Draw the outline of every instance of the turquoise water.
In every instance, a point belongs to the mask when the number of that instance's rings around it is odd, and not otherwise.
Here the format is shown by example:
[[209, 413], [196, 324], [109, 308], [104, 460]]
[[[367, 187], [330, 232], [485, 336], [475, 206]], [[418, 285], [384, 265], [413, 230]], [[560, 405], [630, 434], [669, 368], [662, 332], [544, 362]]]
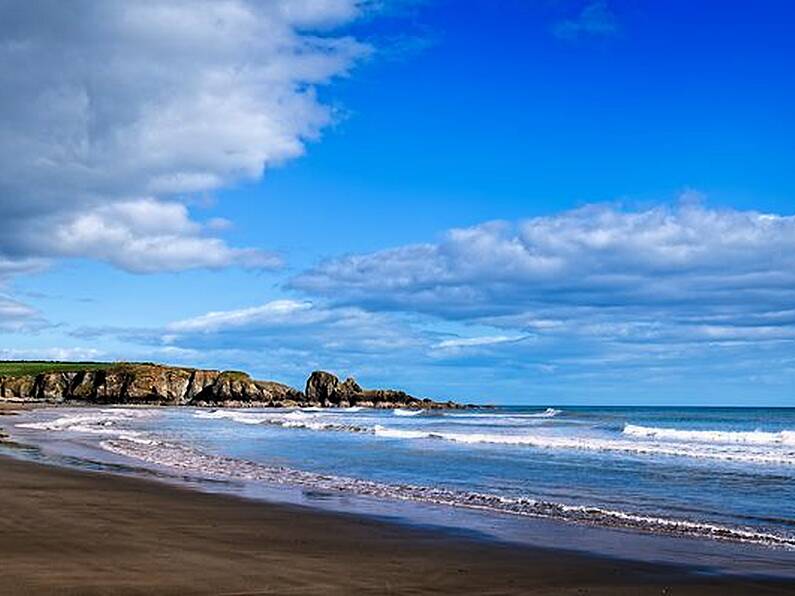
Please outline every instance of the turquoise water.
[[585, 525], [638, 529], [644, 532], [704, 537], [793, 548], [795, 544], [795, 409], [546, 407], [507, 407], [464, 411], [348, 410], [290, 410], [161, 408], [59, 409], [35, 411], [16, 421], [14, 431], [29, 443], [58, 437], [58, 445], [81, 445], [150, 466], [237, 481], [292, 485], [391, 500], [426, 502], [454, 508], [556, 519]]

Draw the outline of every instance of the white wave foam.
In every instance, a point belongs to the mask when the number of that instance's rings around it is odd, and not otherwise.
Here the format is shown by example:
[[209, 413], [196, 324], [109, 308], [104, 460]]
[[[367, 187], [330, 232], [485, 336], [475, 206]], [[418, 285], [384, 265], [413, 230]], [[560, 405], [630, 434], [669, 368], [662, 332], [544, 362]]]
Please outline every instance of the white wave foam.
[[209, 419], [226, 419], [245, 424], [254, 425], [273, 425], [288, 429], [300, 429], [316, 431], [332, 431], [361, 433], [362, 432], [371, 432], [371, 429], [351, 424], [346, 424], [329, 421], [329, 417], [316, 413], [312, 414], [301, 411], [294, 411], [283, 413], [244, 412], [237, 410], [216, 410], [212, 412], [198, 411], [194, 413], [194, 418]]
[[415, 416], [422, 414], [426, 411], [424, 410], [410, 410], [402, 409], [398, 408], [393, 410], [393, 414], [396, 416], [400, 416], [404, 417]]
[[795, 446], [795, 431], [786, 430], [777, 432], [751, 431], [690, 430], [669, 428], [649, 427], [637, 425], [626, 424], [623, 430], [623, 434], [635, 437], [691, 442], [727, 444], [770, 445], [790, 445]]
[[321, 414], [314, 415], [300, 412], [273, 414], [235, 411], [231, 410], [218, 410], [213, 412], [196, 412], [195, 416], [201, 418], [225, 418], [248, 424], [270, 424], [292, 429], [363, 433], [367, 433], [384, 438], [411, 440], [438, 439], [464, 444], [486, 444], [510, 446], [523, 446], [541, 449], [570, 450], [623, 453], [642, 457], [683, 457], [702, 460], [713, 460], [761, 465], [795, 465], [795, 449], [787, 449], [788, 442], [766, 444], [738, 443], [731, 444], [689, 443], [682, 441], [659, 441], [660, 437], [636, 437], [627, 432], [628, 438], [607, 438], [603, 437], [545, 434], [541, 432], [517, 434], [503, 433], [473, 433], [397, 428], [377, 424], [372, 427], [356, 424], [345, 424], [330, 421]]
[[462, 413], [445, 413], [444, 416], [455, 418], [467, 418], [486, 419], [490, 418], [497, 419], [505, 418], [520, 419], [525, 419], [552, 418], [563, 412], [562, 410], [551, 408], [547, 408], [546, 410], [536, 413], [500, 413], [484, 412]]
[[616, 452], [644, 456], [686, 457], [700, 459], [708, 459], [753, 464], [780, 465], [795, 465], [795, 450], [754, 449], [731, 447], [706, 449], [698, 445], [694, 446], [685, 444], [642, 442], [631, 440], [618, 440], [590, 437], [557, 436], [537, 434], [506, 434], [430, 432], [403, 430], [380, 427], [375, 434], [394, 438], [413, 439], [440, 439], [467, 444], [485, 444], [525, 446], [547, 449], [592, 451], [597, 452]]
[[284, 419], [289, 420], [306, 420], [314, 418], [316, 416], [313, 414], [308, 414], [301, 410], [297, 410], [283, 415]]
[[199, 411], [194, 413], [194, 418], [207, 419], [228, 419], [238, 423], [254, 425], [268, 422], [274, 415], [260, 413], [236, 411], [234, 410], [215, 410], [210, 412]]
[[45, 421], [37, 422], [22, 423], [15, 425], [17, 428], [33, 430], [68, 432], [115, 437], [142, 444], [150, 444], [155, 442], [142, 432], [118, 427], [119, 423], [129, 422], [134, 419], [151, 416], [150, 410], [115, 408], [113, 409], [105, 409], [93, 413], [69, 415]]
[[376, 436], [389, 438], [408, 439], [417, 439], [430, 438], [434, 435], [423, 431], [400, 429], [389, 428], [379, 425], [375, 425], [373, 432]]
[[344, 407], [344, 411], [352, 413], [357, 412], [358, 412], [364, 409], [362, 406], [354, 406], [345, 408]]

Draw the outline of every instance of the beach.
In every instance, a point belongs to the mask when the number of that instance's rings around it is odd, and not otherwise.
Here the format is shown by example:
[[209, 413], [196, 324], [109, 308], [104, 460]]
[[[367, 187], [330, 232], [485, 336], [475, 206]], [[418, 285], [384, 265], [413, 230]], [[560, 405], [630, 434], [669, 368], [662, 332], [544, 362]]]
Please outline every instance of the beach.
[[203, 493], [141, 479], [54, 467], [0, 456], [0, 511], [0, 592], [9, 594], [42, 593], [96, 594], [318, 594], [783, 594], [795, 592], [795, 586], [782, 581], [698, 575], [685, 567], [651, 565], [492, 542], [301, 507], [244, 500], [236, 497]]
[[60, 1], [0, 0], [0, 384], [0, 595], [296, 595], [795, 595], [795, 131], [794, 2], [733, 2], [322, 0], [168, 0]]
[[[415, 525], [446, 525], [457, 530], [484, 532], [499, 539], [561, 549], [580, 549], [580, 528], [599, 529], [598, 536], [589, 531], [588, 543], [601, 555], [679, 564], [681, 544], [651, 538], [690, 537], [689, 551], [703, 551], [692, 562], [721, 572], [776, 573], [795, 568], [795, 470], [789, 429], [795, 427], [795, 410], [694, 408], [500, 407], [462, 411], [358, 408], [275, 408], [113, 407], [82, 406], [34, 409], [0, 423], [14, 440], [38, 450], [51, 463], [117, 471], [181, 482], [187, 476], [196, 488], [359, 514], [399, 517]], [[730, 544], [754, 544], [760, 549], [736, 551]], [[538, 531], [540, 518], [553, 524], [548, 530]]]

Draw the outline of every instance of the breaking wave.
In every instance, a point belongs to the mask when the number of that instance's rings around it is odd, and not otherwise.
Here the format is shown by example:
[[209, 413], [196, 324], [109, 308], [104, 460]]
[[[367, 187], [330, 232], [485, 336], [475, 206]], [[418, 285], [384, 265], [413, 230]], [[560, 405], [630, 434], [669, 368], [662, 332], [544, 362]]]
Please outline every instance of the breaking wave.
[[299, 410], [284, 414], [275, 414], [237, 411], [233, 410], [217, 410], [210, 412], [194, 412], [194, 417], [202, 419], [227, 419], [235, 422], [252, 425], [270, 424], [284, 428], [302, 429], [318, 431], [363, 432], [368, 432], [367, 428], [361, 426], [336, 422], [321, 418], [313, 414], [309, 414]]
[[[791, 443], [791, 432], [773, 433], [741, 433], [702, 431], [677, 431], [673, 429], [659, 429], [626, 425], [622, 433], [611, 436], [583, 436], [552, 434], [540, 432], [508, 433], [474, 433], [389, 426], [379, 424], [369, 425], [362, 423], [345, 422], [338, 417], [297, 411], [277, 414], [228, 410], [218, 410], [210, 412], [195, 412], [194, 417], [208, 419], [227, 419], [246, 424], [269, 424], [292, 429], [362, 433], [395, 440], [441, 440], [464, 444], [520, 446], [542, 449], [621, 453], [641, 457], [652, 456], [675, 457], [764, 465], [795, 465], [795, 444]], [[715, 441], [715, 436], [726, 436], [734, 439]], [[747, 435], [757, 437], [753, 440], [739, 440]], [[692, 434], [701, 438], [700, 442], [692, 438]]]
[[49, 421], [15, 424], [17, 428], [46, 431], [68, 431], [101, 436], [116, 437], [128, 441], [143, 444], [151, 444], [152, 440], [147, 438], [142, 432], [120, 427], [119, 424], [134, 418], [143, 418], [151, 415], [145, 410], [114, 408], [116, 409], [105, 409], [94, 413], [65, 416]]
[[574, 450], [601, 452], [618, 452], [633, 455], [650, 456], [682, 457], [754, 464], [781, 465], [795, 465], [795, 451], [763, 448], [752, 449], [738, 446], [718, 446], [714, 448], [705, 448], [700, 445], [679, 444], [592, 437], [559, 436], [536, 434], [524, 434], [520, 435], [502, 434], [436, 432], [419, 432], [409, 435], [407, 430], [399, 434], [383, 427], [378, 435], [397, 438], [418, 439], [439, 439], [468, 444], [484, 444], [526, 446], [545, 449]]
[[752, 431], [687, 430], [668, 428], [648, 427], [637, 425], [626, 424], [623, 430], [623, 434], [635, 437], [691, 442], [726, 444], [771, 445], [789, 445], [795, 447], [795, 431], [787, 430], [776, 432]]
[[388, 428], [381, 425], [376, 425], [373, 429], [373, 434], [381, 437], [403, 439], [417, 439], [432, 438], [434, 434], [423, 431], [402, 429]]
[[540, 413], [536, 414], [528, 414], [527, 417], [548, 418], [554, 417], [561, 413], [561, 410], [556, 409], [551, 407]]
[[553, 418], [562, 413], [562, 410], [550, 407], [541, 412], [535, 413], [501, 413], [483, 412], [461, 413], [446, 413], [445, 416], [455, 418], [477, 418], [481, 419], [492, 418], [496, 419], [505, 418], [524, 419]]
[[426, 410], [410, 410], [402, 409], [398, 408], [393, 410], [393, 414], [396, 416], [400, 416], [404, 417], [415, 416], [423, 414]]

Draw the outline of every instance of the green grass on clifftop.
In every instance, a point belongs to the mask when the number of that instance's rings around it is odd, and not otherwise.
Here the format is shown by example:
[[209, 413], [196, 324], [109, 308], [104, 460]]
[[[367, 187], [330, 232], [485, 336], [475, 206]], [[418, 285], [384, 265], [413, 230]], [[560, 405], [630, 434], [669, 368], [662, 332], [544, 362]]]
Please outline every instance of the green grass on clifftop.
[[[140, 372], [145, 372], [153, 367], [165, 369], [188, 371], [207, 370], [190, 367], [178, 366], [149, 362], [76, 362], [54, 361], [6, 361], [0, 360], [0, 376], [14, 376], [37, 375], [41, 373], [62, 372], [80, 372], [100, 370], [135, 373]], [[250, 380], [248, 373], [237, 371], [224, 371], [223, 374], [230, 378], [238, 380]], [[219, 371], [211, 371], [207, 372], [221, 372]]]
[[12, 376], [35, 375], [40, 373], [55, 372], [69, 372], [104, 369], [108, 369], [117, 365], [120, 363], [100, 362], [70, 362], [48, 361], [0, 361], [0, 376]]

